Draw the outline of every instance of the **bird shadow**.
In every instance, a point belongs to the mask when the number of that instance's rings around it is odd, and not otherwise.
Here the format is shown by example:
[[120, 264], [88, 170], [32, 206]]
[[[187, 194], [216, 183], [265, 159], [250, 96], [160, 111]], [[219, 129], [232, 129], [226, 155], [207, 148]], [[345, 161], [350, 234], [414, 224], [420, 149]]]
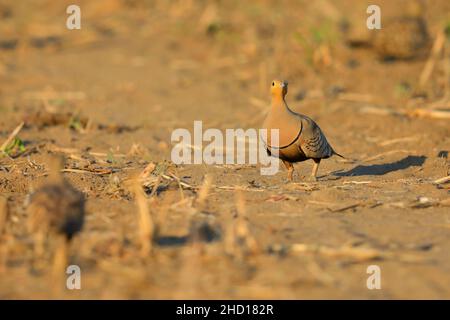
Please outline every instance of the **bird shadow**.
[[206, 223], [202, 223], [198, 225], [194, 225], [188, 233], [184, 235], [180, 236], [168, 235], [155, 237], [154, 242], [158, 245], [164, 247], [172, 247], [181, 246], [185, 245], [189, 243], [211, 243], [217, 241], [221, 239], [221, 231], [217, 227], [215, 228], [210, 225]]
[[173, 246], [182, 246], [188, 243], [189, 239], [189, 235], [184, 235], [186, 236], [162, 236], [158, 237], [154, 240], [157, 245], [162, 246], [172, 247]]
[[425, 161], [427, 157], [425, 156], [408, 156], [404, 158], [394, 162], [381, 164], [369, 165], [359, 165], [350, 170], [341, 172], [334, 172], [333, 175], [342, 177], [345, 176], [354, 176], [377, 175], [384, 175], [392, 172], [406, 169], [410, 167], [417, 166], [422, 166]]

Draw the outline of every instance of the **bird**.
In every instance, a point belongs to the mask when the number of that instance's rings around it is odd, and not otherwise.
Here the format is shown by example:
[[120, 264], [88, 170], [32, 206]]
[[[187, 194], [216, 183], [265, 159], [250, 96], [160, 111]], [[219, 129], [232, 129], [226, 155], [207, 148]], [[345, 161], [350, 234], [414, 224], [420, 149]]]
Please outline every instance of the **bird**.
[[371, 42], [375, 52], [383, 59], [387, 60], [391, 59], [406, 60], [424, 57], [428, 50], [431, 43], [426, 21], [424, 17], [425, 3], [422, 1], [410, 1], [407, 6], [404, 14], [394, 17], [382, 24], [382, 28], [373, 32]]
[[425, 57], [429, 50], [431, 45], [431, 39], [425, 18], [426, 2], [423, 0], [411, 0], [406, 3], [404, 8], [401, 8], [401, 14], [393, 15], [390, 17], [382, 18], [380, 29], [368, 29], [365, 24], [351, 24], [345, 20], [342, 24], [342, 30], [344, 33], [344, 39], [349, 46], [357, 48], [367, 48], [372, 50], [380, 60], [385, 61], [408, 60], [419, 60]]
[[48, 244], [55, 246], [53, 269], [61, 271], [62, 267], [66, 264], [67, 256], [67, 246], [73, 237], [82, 230], [84, 222], [85, 212], [85, 201], [83, 193], [74, 188], [61, 174], [61, 170], [64, 166], [64, 160], [62, 157], [55, 156], [47, 158], [47, 163], [49, 167], [49, 172], [47, 180], [34, 192], [30, 196], [29, 204], [27, 210], [28, 215], [27, 224], [28, 231], [33, 235], [35, 253], [38, 258], [42, 256]]
[[[286, 81], [274, 80], [271, 85], [271, 107], [263, 123], [262, 128], [266, 130], [267, 134], [266, 142], [263, 137], [263, 139], [268, 155], [278, 157], [283, 163], [288, 171], [288, 180], [293, 181], [294, 163], [312, 159], [314, 163], [310, 179], [312, 181], [317, 181], [317, 173], [321, 159], [326, 159], [334, 155], [345, 158], [334, 150], [328, 142], [324, 134], [318, 125], [310, 118], [306, 116], [295, 112], [290, 109], [285, 100], [288, 90], [288, 84]], [[279, 137], [278, 141], [271, 141], [271, 129], [278, 129]]]

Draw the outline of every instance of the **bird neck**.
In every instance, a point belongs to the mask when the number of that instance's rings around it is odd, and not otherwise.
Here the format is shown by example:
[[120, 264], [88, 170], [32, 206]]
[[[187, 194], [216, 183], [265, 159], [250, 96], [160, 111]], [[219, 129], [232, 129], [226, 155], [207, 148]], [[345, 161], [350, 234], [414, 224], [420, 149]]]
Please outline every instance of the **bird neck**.
[[280, 95], [273, 95], [272, 98], [272, 109], [277, 108], [283, 107], [287, 107], [284, 96]]
[[281, 111], [285, 111], [289, 112], [290, 110], [285, 100], [285, 97], [280, 95], [276, 95], [272, 96], [272, 105], [271, 103], [272, 112], [277, 113], [278, 113]]

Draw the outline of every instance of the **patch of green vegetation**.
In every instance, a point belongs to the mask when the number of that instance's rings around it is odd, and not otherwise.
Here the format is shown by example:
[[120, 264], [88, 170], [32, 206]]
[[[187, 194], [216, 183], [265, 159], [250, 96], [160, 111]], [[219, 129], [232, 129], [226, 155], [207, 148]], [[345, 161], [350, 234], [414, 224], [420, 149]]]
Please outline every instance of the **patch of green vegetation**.
[[82, 131], [84, 129], [83, 126], [83, 125], [79, 117], [75, 115], [76, 116], [72, 116], [69, 121], [69, 128], [74, 130], [78, 132]]
[[450, 19], [448, 22], [447, 20], [445, 27], [444, 26], [444, 31], [448, 41], [450, 41]]
[[264, 15], [264, 9], [260, 4], [249, 2], [243, 2], [239, 1], [237, 5], [242, 4], [243, 6], [243, 10], [244, 10], [247, 15], [248, 13], [249, 18], [256, 18]]
[[13, 157], [25, 152], [26, 149], [24, 144], [22, 140], [20, 138], [16, 137], [4, 148], [3, 153], [11, 157]]
[[107, 157], [106, 161], [109, 163], [113, 164], [117, 164], [118, 162], [111, 150], [109, 152], [108, 150]]
[[313, 27], [310, 31], [313, 37], [314, 41], [318, 44], [326, 43], [331, 44], [332, 44], [336, 43], [338, 39], [338, 35], [333, 25], [330, 21], [326, 21], [317, 27]]
[[394, 89], [397, 96], [405, 96], [410, 94], [411, 90], [411, 86], [409, 83], [405, 82], [401, 82], [396, 85]]
[[312, 42], [301, 33], [299, 32], [295, 32], [293, 36], [294, 36], [294, 38], [306, 52], [306, 60], [309, 65], [312, 65], [313, 61], [313, 57], [314, 47], [311, 43]]
[[306, 52], [306, 55], [308, 64], [312, 64], [313, 60], [313, 55], [316, 49], [323, 44], [332, 45], [339, 41], [339, 36], [336, 29], [331, 21], [325, 21], [319, 25], [312, 27], [304, 34], [298, 31], [293, 34], [294, 39], [299, 43]]
[[54, 106], [61, 107], [65, 105], [67, 101], [64, 99], [52, 99], [54, 100], [50, 100], [49, 103]]
[[226, 28], [226, 26], [222, 23], [218, 21], [214, 21], [216, 22], [211, 22], [206, 28], [206, 34], [211, 37], [218, 38], [224, 38], [225, 35], [227, 31]]

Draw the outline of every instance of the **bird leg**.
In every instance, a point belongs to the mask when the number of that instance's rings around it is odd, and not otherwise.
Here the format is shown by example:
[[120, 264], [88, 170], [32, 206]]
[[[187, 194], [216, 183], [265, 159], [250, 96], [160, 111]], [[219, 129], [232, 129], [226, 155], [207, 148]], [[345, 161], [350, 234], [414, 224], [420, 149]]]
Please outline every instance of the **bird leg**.
[[282, 159], [283, 163], [288, 171], [288, 179], [289, 181], [293, 181], [293, 176], [294, 168], [293, 164], [287, 161], [283, 160]]
[[313, 159], [314, 163], [310, 179], [312, 181], [317, 181], [317, 173], [321, 159]]

